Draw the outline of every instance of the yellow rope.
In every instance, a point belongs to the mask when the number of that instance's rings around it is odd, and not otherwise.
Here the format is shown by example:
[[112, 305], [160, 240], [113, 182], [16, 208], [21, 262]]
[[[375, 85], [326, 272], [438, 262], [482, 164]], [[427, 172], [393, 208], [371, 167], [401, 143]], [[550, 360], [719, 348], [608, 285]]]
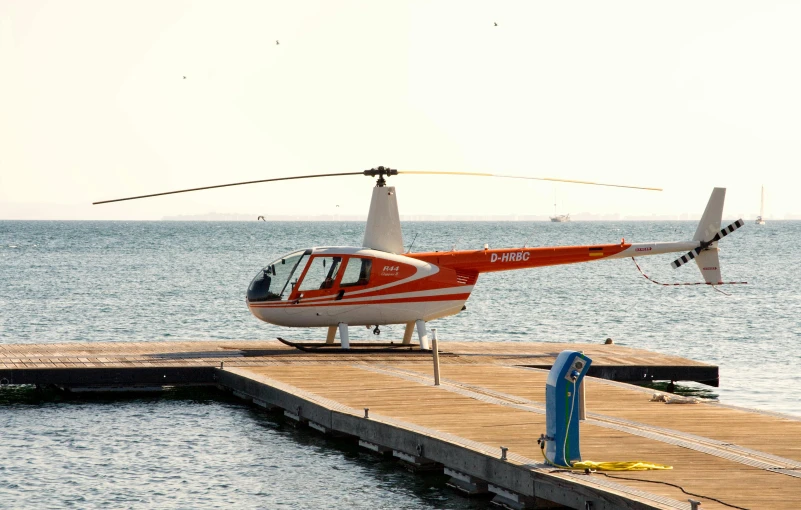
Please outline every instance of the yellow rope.
[[658, 464], [642, 461], [599, 462], [587, 461], [574, 462], [572, 466], [575, 469], [591, 469], [601, 471], [633, 471], [656, 470], [671, 470], [672, 466]]
[[600, 471], [634, 471], [657, 470], [668, 470], [673, 469], [672, 466], [663, 465], [659, 464], [641, 461], [598, 462], [590, 461], [584, 461], [576, 462], [571, 466], [563, 466], [555, 463], [548, 459], [544, 452], [544, 448], [541, 448], [542, 455], [547, 463], [556, 467], [564, 469], [584, 470], [588, 469]]

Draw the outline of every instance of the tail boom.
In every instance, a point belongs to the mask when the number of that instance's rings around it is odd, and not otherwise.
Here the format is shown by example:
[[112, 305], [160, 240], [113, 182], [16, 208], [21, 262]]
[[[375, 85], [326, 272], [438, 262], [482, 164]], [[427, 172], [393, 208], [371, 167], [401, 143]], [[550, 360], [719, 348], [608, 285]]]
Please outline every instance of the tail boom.
[[686, 252], [695, 249], [700, 246], [700, 242], [694, 241], [680, 241], [676, 242], [668, 242], [638, 243], [630, 244], [626, 249], [606, 258], [624, 258], [666, 254], [669, 253]]
[[628, 243], [575, 246], [563, 246], [528, 248], [512, 248], [458, 251], [418, 253], [406, 255], [443, 267], [447, 267], [460, 271], [472, 273], [484, 273], [595, 261], [597, 260], [690, 251], [700, 245], [698, 242], [673, 242], [632, 244]]

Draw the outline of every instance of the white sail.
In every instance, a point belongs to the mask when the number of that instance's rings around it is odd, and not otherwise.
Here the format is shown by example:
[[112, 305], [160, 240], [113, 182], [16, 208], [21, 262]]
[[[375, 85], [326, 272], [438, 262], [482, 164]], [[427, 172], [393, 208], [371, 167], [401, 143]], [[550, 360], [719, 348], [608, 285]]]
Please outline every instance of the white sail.
[[764, 217], [764, 186], [762, 186], [761, 189], [761, 194], [760, 213], [755, 222], [755, 224], [759, 225], [763, 225], [765, 224]]

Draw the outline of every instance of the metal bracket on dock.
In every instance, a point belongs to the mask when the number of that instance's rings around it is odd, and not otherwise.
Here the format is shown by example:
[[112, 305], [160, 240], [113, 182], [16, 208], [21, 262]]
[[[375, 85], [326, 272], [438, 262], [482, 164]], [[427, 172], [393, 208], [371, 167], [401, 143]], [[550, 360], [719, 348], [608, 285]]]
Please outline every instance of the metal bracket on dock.
[[169, 390], [171, 386], [152, 385], [130, 386], [77, 386], [53, 385], [62, 391], [70, 393], [157, 393]]
[[253, 397], [252, 400], [253, 404], [254, 404], [267, 410], [276, 410], [278, 406], [275, 406], [266, 401]]
[[522, 495], [499, 487], [492, 484], [488, 484], [488, 491], [495, 494], [492, 503], [497, 505], [516, 510], [522, 510], [528, 508], [536, 508], [536, 498]]
[[409, 454], [393, 449], [392, 455], [401, 461], [409, 471], [414, 472], [432, 471], [438, 469], [438, 466], [436, 462], [422, 457]]
[[303, 423], [309, 421], [304, 419], [301, 416], [301, 406], [296, 407], [297, 413], [294, 413], [290, 411], [286, 410], [284, 410], [284, 414], [285, 416], [294, 420], [300, 423]]
[[388, 453], [392, 451], [392, 449], [384, 446], [373, 443], [360, 439], [358, 443], [360, 446], [377, 453], [382, 454]]
[[473, 496], [488, 493], [488, 482], [473, 477], [464, 473], [445, 467], [444, 470], [444, 474], [451, 477], [446, 485], [463, 493], [469, 496]]
[[308, 424], [310, 427], [323, 433], [326, 434], [330, 433], [331, 431], [325, 427], [319, 424], [309, 420]]
[[298, 415], [289, 411], [285, 410], [283, 414], [287, 417], [294, 420], [300, 422], [302, 418]]

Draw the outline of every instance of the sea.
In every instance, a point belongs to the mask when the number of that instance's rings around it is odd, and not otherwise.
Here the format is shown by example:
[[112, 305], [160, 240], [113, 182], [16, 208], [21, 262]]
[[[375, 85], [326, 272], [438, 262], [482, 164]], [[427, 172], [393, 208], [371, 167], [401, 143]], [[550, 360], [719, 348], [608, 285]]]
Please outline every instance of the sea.
[[[466, 499], [446, 488], [443, 475], [416, 476], [347, 442], [328, 439], [212, 390], [179, 389], [156, 395], [75, 397], [8, 386], [0, 388], [0, 508], [358, 508], [371, 509], [487, 508], [487, 501]], [[770, 221], [761, 227], [751, 222], [719, 242], [723, 280], [748, 283], [711, 288], [705, 285], [661, 286], [646, 279], [630, 258], [481, 275], [463, 312], [432, 322], [445, 349], [448, 341], [572, 342], [577, 348], [611, 339], [617, 344], [668, 353], [720, 366], [720, 388], [684, 383], [685, 389], [732, 405], [801, 416], [801, 221]], [[245, 288], [263, 266], [287, 253], [312, 246], [361, 246], [364, 222], [194, 222], [0, 221], [0, 343], [34, 343], [248, 339], [322, 340], [325, 330], [278, 327], [258, 321], [245, 307]], [[589, 222], [404, 222], [405, 247], [418, 251], [583, 244], [691, 240], [697, 224], [691, 221]], [[661, 283], [691, 283], [703, 281], [693, 262], [674, 271], [670, 266], [673, 256], [638, 257], [641, 271]], [[401, 339], [404, 326], [382, 325], [379, 340]], [[353, 327], [351, 341], [375, 341], [371, 330]]]

